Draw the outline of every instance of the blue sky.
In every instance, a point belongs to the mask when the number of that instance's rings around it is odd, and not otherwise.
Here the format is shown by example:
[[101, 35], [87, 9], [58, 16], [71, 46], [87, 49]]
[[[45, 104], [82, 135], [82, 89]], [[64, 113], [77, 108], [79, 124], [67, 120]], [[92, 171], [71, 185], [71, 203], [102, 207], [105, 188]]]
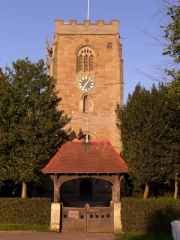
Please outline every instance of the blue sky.
[[[123, 46], [124, 70], [125, 92], [125, 99], [127, 99], [128, 93], [132, 92], [136, 84], [140, 83], [148, 88], [159, 79], [163, 79], [163, 70], [169, 63], [168, 59], [162, 55], [162, 51], [165, 44], [163, 37], [163, 33], [160, 26], [167, 22], [167, 18], [165, 12], [165, 1], [161, 0], [91, 0], [91, 20], [103, 19], [107, 21], [114, 19], [119, 19], [121, 24], [120, 31], [121, 39]], [[87, 0], [33, 0], [29, 1], [21, 0], [1, 0], [0, 15], [0, 66], [3, 67], [10, 64], [18, 58], [28, 57], [34, 61], [45, 57], [45, 43], [47, 38], [52, 39], [54, 28], [54, 20], [59, 18], [64, 20], [75, 19], [82, 21], [85, 19], [87, 11]]]

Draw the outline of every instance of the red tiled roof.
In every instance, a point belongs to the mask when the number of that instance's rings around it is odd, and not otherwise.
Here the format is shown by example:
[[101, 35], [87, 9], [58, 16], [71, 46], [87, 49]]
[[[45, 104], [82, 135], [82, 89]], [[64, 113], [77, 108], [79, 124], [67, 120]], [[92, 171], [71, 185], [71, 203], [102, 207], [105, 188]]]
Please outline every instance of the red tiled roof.
[[107, 141], [98, 141], [94, 142], [86, 143], [79, 141], [72, 141], [74, 142], [69, 142], [63, 145], [56, 153], [51, 159], [47, 165], [42, 169], [42, 172], [47, 174], [54, 173], [124, 173], [128, 172], [128, 168], [126, 164], [122, 158], [115, 150], [111, 144]]

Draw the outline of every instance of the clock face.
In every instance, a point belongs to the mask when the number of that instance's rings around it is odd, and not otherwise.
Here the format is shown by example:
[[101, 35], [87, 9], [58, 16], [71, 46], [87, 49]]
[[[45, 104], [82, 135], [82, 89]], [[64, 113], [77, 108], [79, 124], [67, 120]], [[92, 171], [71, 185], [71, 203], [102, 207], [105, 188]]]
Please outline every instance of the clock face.
[[79, 81], [79, 86], [82, 91], [87, 92], [91, 90], [94, 86], [95, 85], [92, 77], [85, 75], [87, 76], [81, 76], [80, 80]]

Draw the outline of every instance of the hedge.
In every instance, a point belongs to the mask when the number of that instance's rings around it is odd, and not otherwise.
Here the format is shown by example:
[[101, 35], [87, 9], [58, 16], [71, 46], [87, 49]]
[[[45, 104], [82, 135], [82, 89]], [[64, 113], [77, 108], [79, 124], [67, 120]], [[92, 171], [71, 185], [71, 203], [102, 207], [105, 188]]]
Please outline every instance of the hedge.
[[31, 224], [48, 225], [50, 220], [50, 200], [43, 198], [26, 199], [10, 198], [0, 198], [0, 224]]
[[169, 232], [171, 231], [171, 227], [170, 222], [177, 219], [180, 219], [180, 200], [176, 200], [168, 198], [150, 199], [145, 200], [141, 199], [129, 198], [125, 198], [123, 199], [122, 200], [122, 219], [123, 231], [126, 232], [146, 232], [144, 233], [153, 232]]
[[[167, 198], [154, 199], [142, 200], [144, 199], [127, 198], [123, 198], [122, 201], [122, 217], [123, 231], [126, 232], [170, 232], [170, 222], [176, 219], [180, 219], [180, 200], [175, 201], [175, 200]], [[50, 221], [50, 211], [51, 203], [49, 199], [41, 198], [26, 199], [8, 198], [0, 198], [0, 225], [6, 224], [39, 225], [48, 225]]]

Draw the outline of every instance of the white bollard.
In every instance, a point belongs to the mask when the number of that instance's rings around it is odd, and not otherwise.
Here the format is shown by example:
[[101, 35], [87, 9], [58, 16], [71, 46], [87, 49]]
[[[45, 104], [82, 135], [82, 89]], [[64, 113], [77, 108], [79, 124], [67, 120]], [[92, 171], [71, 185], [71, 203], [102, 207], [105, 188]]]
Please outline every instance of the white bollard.
[[180, 220], [176, 220], [171, 222], [171, 226], [173, 238], [175, 240], [180, 240]]

